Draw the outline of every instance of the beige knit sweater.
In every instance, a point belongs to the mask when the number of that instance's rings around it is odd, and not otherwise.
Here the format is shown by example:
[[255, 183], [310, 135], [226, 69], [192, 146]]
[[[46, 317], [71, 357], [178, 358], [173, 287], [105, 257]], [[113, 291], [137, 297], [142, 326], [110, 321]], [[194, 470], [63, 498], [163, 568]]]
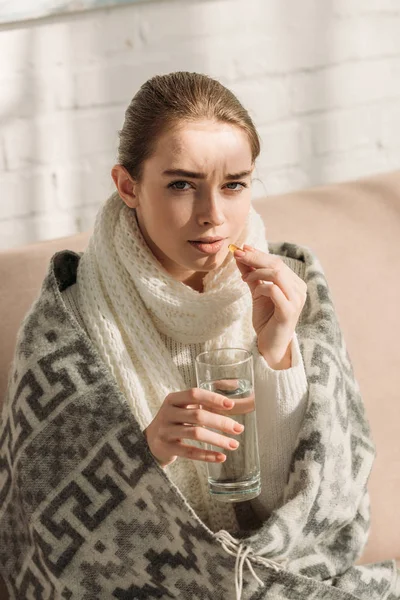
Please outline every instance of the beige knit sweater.
[[[296, 440], [305, 411], [308, 395], [308, 386], [302, 358], [296, 333], [292, 342], [292, 367], [285, 370], [275, 370], [270, 367], [256, 349], [254, 359], [255, 378], [260, 389], [255, 388], [262, 491], [259, 496], [251, 501], [255, 511], [261, 519], [266, 519], [274, 508], [280, 506], [283, 489], [287, 480], [291, 457], [296, 444]], [[176, 341], [172, 338], [160, 333], [173, 361], [179, 370], [188, 388], [196, 387], [194, 364], [195, 356], [204, 350], [202, 343], [185, 345]], [[67, 307], [72, 313], [80, 326], [87, 332], [78, 304], [77, 283], [62, 292], [63, 299]], [[232, 521], [232, 514], [223, 503], [215, 502], [215, 516], [212, 529], [234, 529], [237, 524]]]

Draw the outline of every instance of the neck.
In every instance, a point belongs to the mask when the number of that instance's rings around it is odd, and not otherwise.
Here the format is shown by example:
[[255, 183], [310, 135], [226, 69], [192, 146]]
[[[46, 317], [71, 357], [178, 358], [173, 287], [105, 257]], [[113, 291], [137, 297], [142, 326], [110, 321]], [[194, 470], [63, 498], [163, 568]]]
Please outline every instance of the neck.
[[200, 272], [196, 272], [188, 278], [181, 282], [188, 286], [194, 290], [199, 292], [202, 293], [204, 289], [203, 284], [204, 273]]

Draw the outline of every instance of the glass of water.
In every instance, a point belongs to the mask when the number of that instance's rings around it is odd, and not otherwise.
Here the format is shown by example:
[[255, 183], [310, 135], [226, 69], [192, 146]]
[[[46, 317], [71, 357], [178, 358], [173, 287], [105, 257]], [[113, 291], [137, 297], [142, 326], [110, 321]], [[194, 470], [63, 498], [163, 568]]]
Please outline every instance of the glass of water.
[[[249, 351], [239, 348], [223, 348], [200, 353], [195, 359], [195, 364], [197, 387], [220, 394], [234, 401], [234, 408], [224, 411], [219, 409], [218, 413], [228, 416], [244, 426], [244, 431], [236, 436], [228, 434], [239, 441], [239, 447], [234, 451], [225, 450], [227, 458], [224, 463], [207, 463], [208, 474], [209, 492], [215, 499], [224, 502], [238, 502], [257, 497], [261, 491], [260, 471], [255, 404], [253, 356]], [[205, 444], [206, 449], [217, 450], [216, 446]]]

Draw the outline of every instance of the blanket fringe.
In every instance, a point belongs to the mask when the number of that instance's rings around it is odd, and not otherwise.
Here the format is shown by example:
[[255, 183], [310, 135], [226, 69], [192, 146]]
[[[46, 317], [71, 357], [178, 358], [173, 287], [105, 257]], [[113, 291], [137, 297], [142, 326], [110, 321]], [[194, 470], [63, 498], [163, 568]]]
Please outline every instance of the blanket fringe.
[[247, 546], [231, 536], [226, 530], [220, 530], [215, 535], [216, 539], [221, 543], [225, 551], [232, 556], [236, 556], [235, 571], [235, 578], [236, 600], [241, 600], [243, 587], [243, 567], [245, 562], [258, 584], [263, 588], [263, 582], [256, 574], [251, 563], [272, 567], [277, 571], [283, 569], [287, 563], [287, 559], [283, 559], [278, 562], [262, 556], [255, 552], [251, 546]]

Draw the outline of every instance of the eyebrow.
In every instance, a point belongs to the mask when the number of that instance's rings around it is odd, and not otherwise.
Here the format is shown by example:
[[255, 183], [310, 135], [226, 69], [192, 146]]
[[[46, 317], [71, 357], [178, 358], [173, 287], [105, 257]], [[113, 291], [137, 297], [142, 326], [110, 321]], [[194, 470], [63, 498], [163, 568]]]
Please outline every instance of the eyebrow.
[[[194, 179], [205, 179], [207, 174], [202, 173], [194, 172], [181, 169], [169, 169], [164, 171], [163, 171], [162, 175], [167, 176], [172, 176], [170, 175], [186, 177]], [[233, 174], [227, 174], [224, 179], [233, 180], [242, 178], [251, 175], [252, 171], [251, 170], [248, 170]]]

